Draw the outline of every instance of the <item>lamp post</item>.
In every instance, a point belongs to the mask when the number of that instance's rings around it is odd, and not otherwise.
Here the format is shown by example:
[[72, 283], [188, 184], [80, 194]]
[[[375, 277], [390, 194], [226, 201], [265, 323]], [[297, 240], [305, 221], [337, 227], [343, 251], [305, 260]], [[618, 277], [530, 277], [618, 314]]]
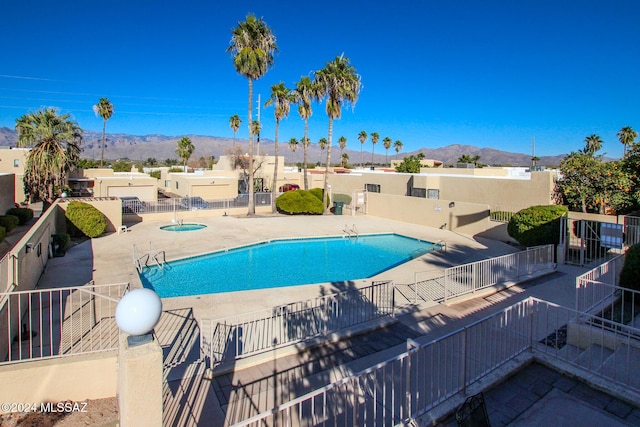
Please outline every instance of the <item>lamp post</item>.
[[162, 311], [162, 302], [158, 295], [152, 290], [144, 288], [140, 288], [131, 291], [123, 296], [117, 306], [115, 316], [118, 327], [124, 332], [128, 334], [127, 341], [129, 346], [133, 347], [153, 341], [152, 331], [158, 322]]

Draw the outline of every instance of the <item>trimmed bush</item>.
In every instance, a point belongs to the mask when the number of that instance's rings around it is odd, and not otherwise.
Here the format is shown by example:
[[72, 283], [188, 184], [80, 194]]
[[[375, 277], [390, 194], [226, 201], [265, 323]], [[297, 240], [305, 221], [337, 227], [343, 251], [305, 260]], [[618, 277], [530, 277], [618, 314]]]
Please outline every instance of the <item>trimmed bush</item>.
[[279, 212], [290, 215], [305, 214], [310, 214], [321, 215], [324, 211], [321, 199], [314, 195], [310, 191], [302, 190], [297, 190], [295, 191], [288, 191], [279, 196], [276, 200], [276, 206]]
[[19, 225], [20, 220], [17, 216], [11, 215], [7, 215], [3, 216], [0, 216], [0, 226], [4, 227], [5, 228], [7, 233], [11, 231], [16, 227]]
[[550, 205], [548, 206], [533, 206], [522, 210], [516, 213], [509, 221], [507, 230], [509, 235], [521, 244], [528, 247], [549, 244], [558, 244], [559, 240], [560, 226], [560, 218], [568, 212], [567, 207], [558, 205]]
[[619, 285], [626, 288], [640, 291], [640, 244], [634, 244], [626, 251], [624, 264], [619, 276]]
[[0, 226], [0, 241], [1, 243], [4, 239], [6, 235], [6, 229], [4, 227]]
[[[312, 195], [316, 197], [322, 202], [323, 198], [324, 190], [321, 188], [314, 188], [308, 191], [312, 194]], [[327, 200], [327, 206], [330, 206], [330, 198], [328, 195]]]
[[70, 244], [70, 235], [66, 233], [62, 233], [60, 234], [56, 234], [52, 235], [52, 240], [54, 256], [63, 256], [69, 248]]
[[159, 179], [161, 178], [161, 171], [157, 170], [158, 171], [153, 171], [149, 172], [149, 175], [154, 178]]
[[341, 202], [345, 204], [346, 205], [350, 205], [352, 200], [352, 198], [350, 195], [337, 193], [333, 195], [334, 201], [335, 202]]
[[83, 234], [91, 238], [97, 237], [105, 232], [107, 224], [104, 214], [91, 205], [83, 202], [75, 201], [71, 201], [67, 209], [65, 216], [70, 224], [73, 225], [70, 231], [75, 231], [74, 228], [78, 230]]
[[23, 225], [25, 224], [34, 217], [34, 213], [32, 209], [26, 208], [11, 208], [6, 211], [6, 215], [11, 215], [15, 216], [19, 218], [19, 225]]

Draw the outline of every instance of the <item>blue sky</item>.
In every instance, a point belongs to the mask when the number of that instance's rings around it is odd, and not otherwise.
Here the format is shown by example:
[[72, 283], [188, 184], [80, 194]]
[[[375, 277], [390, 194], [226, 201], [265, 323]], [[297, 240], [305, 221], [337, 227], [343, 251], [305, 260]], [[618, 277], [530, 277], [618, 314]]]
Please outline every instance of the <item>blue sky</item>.
[[[348, 148], [360, 150], [357, 134], [362, 130], [403, 141], [405, 153], [422, 147], [436, 148], [452, 144], [466, 144], [528, 154], [534, 137], [537, 156], [562, 154], [582, 148], [585, 136], [598, 133], [604, 142], [602, 153], [615, 158], [623, 153], [616, 134], [623, 125], [639, 130], [640, 71], [640, 2], [633, 0], [518, 0], [425, 0], [384, 2], [332, 0], [322, 2], [258, 1], [239, 0], [234, 2], [141, 0], [100, 2], [23, 0], [0, 3], [0, 36], [3, 59], [0, 63], [0, 126], [14, 127], [16, 118], [47, 105], [71, 114], [85, 130], [101, 131], [102, 122], [90, 109], [102, 97], [109, 97], [116, 110], [107, 124], [108, 133], [234, 136], [228, 124], [230, 115], [237, 114], [244, 120], [238, 138], [247, 138], [247, 80], [236, 73], [226, 50], [233, 27], [250, 12], [264, 19], [276, 36], [279, 49], [274, 66], [254, 86], [254, 115], [258, 93], [265, 104], [271, 85], [283, 81], [288, 87], [344, 52], [361, 76], [363, 88], [354, 109], [344, 108], [342, 118], [334, 123], [334, 143], [341, 134], [348, 138]], [[280, 141], [303, 137], [303, 123], [294, 107], [290, 116], [280, 124]], [[328, 120], [323, 105], [315, 105], [310, 124], [311, 141], [327, 135]], [[273, 139], [276, 134], [272, 108], [262, 108], [263, 137]]]

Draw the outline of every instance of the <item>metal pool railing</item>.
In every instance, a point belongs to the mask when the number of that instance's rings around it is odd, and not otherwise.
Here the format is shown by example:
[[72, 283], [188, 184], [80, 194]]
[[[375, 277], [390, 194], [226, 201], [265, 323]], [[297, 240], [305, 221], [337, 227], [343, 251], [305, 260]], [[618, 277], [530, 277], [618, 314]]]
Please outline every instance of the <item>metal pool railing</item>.
[[414, 282], [414, 303], [425, 301], [447, 302], [448, 299], [471, 293], [503, 283], [516, 282], [529, 275], [554, 268], [554, 244], [528, 248], [524, 251], [452, 267], [439, 272], [435, 271], [416, 272]]
[[203, 355], [209, 359], [209, 364], [212, 368], [223, 362], [233, 361], [295, 343], [302, 342], [382, 317], [394, 315], [394, 282], [386, 281], [373, 284], [363, 288], [341, 292], [312, 299], [287, 304], [271, 308], [220, 319], [202, 319], [201, 348]]
[[[506, 376], [514, 369], [533, 358], [539, 358], [554, 363], [571, 365], [584, 377], [595, 375], [604, 380], [627, 388], [635, 393], [639, 391], [637, 378], [635, 341], [628, 330], [619, 330], [613, 333], [607, 332], [604, 326], [592, 323], [593, 319], [574, 310], [533, 298], [528, 298], [456, 331], [424, 344], [408, 339], [407, 351], [345, 378], [267, 410], [248, 417], [234, 426], [283, 425], [315, 426], [321, 425], [384, 426], [406, 424], [424, 415], [438, 405], [456, 395], [462, 394], [492, 373], [500, 370], [501, 375]], [[615, 348], [610, 351], [603, 350], [607, 339]], [[503, 367], [512, 360], [509, 370]]]
[[118, 348], [118, 328], [115, 322], [115, 311], [118, 301], [129, 289], [129, 284], [95, 285], [91, 282], [83, 286], [4, 293], [0, 293], [0, 353], [3, 363], [8, 363], [33, 359], [56, 357], [110, 350]]

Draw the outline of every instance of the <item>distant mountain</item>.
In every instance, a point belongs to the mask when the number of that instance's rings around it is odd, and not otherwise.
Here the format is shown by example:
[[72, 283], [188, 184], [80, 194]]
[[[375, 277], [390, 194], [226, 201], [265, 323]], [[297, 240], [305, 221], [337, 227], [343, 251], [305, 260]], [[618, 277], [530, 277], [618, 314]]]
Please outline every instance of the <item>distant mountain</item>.
[[[127, 158], [133, 160], [145, 160], [152, 157], [160, 161], [170, 158], [177, 159], [176, 150], [177, 142], [182, 136], [170, 136], [154, 134], [146, 135], [113, 134], [109, 133], [106, 135], [105, 158], [110, 159]], [[469, 145], [455, 144], [438, 148], [423, 148], [409, 152], [402, 151], [397, 155], [399, 159], [422, 152], [427, 158], [441, 161], [448, 165], [454, 165], [462, 155], [480, 156], [480, 163], [492, 165], [528, 166], [532, 163], [530, 154], [514, 153], [488, 148], [481, 148]], [[191, 159], [212, 156], [218, 158], [223, 155], [234, 145], [233, 138], [216, 137], [197, 135], [187, 135], [196, 147]], [[82, 157], [100, 159], [102, 133], [93, 131], [85, 131]], [[293, 154], [286, 142], [280, 142], [279, 147], [279, 154], [285, 157], [285, 162], [303, 162], [303, 151], [301, 145]], [[349, 164], [359, 165], [362, 158], [365, 164], [371, 161], [371, 152], [347, 149], [343, 151], [349, 155]], [[17, 139], [14, 129], [0, 127], [0, 146], [15, 146]], [[317, 144], [312, 144], [308, 151], [308, 163], [324, 162], [326, 151], [321, 152]], [[547, 166], [557, 166], [566, 154], [554, 156], [542, 156], [537, 164]], [[274, 141], [267, 139], [262, 139], [259, 145], [261, 153], [274, 154]], [[385, 162], [384, 148], [378, 144], [374, 158], [375, 163], [381, 164]], [[332, 162], [339, 163], [341, 153], [339, 147], [335, 146], [332, 150]], [[249, 142], [245, 139], [237, 139], [235, 143], [247, 151]], [[395, 150], [389, 149], [388, 160], [396, 158]]]

